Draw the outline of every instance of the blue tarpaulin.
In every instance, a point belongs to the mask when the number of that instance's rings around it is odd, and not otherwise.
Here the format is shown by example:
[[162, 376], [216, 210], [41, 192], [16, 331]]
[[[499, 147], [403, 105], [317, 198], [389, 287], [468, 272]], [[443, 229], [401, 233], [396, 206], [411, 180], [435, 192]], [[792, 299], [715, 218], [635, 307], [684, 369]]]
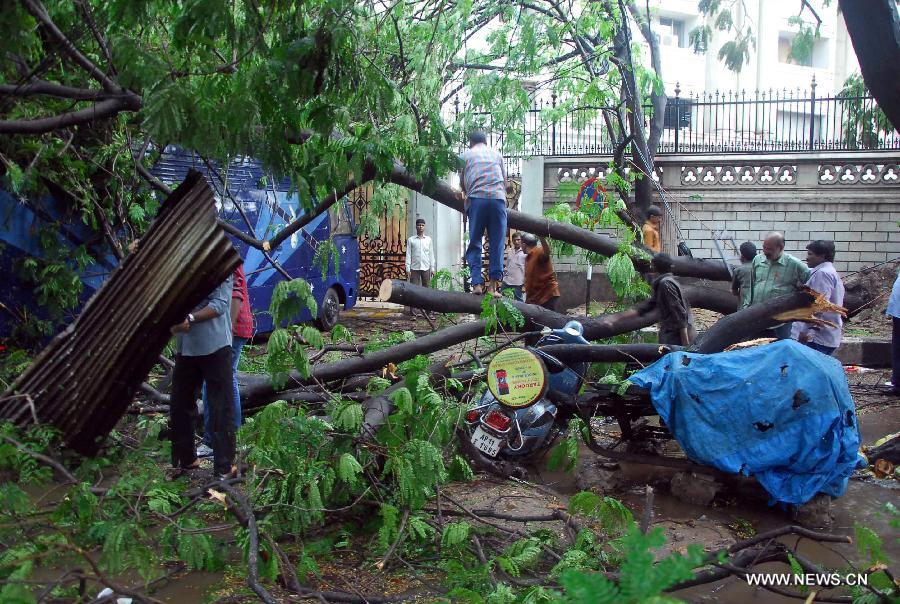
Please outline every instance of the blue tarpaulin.
[[630, 377], [631, 382], [650, 390], [653, 404], [677, 441], [690, 459], [728, 472], [754, 476], [770, 495], [773, 503], [803, 504], [820, 492], [836, 497], [842, 495], [852, 471], [866, 462], [859, 452], [860, 441], [855, 408], [843, 369], [838, 361], [792, 340], [784, 340], [765, 346], [707, 355], [675, 351]]

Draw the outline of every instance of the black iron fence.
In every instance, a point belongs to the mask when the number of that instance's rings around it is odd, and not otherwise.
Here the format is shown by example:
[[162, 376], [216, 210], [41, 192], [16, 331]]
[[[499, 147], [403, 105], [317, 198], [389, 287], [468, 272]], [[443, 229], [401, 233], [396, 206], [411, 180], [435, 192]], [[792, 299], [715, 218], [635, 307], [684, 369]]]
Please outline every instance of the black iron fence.
[[[843, 150], [900, 149], [900, 138], [878, 107], [873, 97], [865, 94], [839, 94], [832, 96], [817, 96], [814, 79], [810, 89], [702, 93], [681, 96], [678, 86], [666, 106], [658, 154], [810, 152], [825, 150]], [[490, 113], [477, 113], [474, 120], [487, 127], [492, 136], [491, 144], [505, 150], [513, 174], [519, 157], [599, 155], [613, 154], [615, 142], [610, 139], [604, 115], [611, 120], [617, 119], [609, 110], [601, 107], [567, 107], [554, 95], [549, 101], [538, 100], [519, 123], [499, 125]], [[645, 121], [649, 123], [653, 107], [645, 105]]]

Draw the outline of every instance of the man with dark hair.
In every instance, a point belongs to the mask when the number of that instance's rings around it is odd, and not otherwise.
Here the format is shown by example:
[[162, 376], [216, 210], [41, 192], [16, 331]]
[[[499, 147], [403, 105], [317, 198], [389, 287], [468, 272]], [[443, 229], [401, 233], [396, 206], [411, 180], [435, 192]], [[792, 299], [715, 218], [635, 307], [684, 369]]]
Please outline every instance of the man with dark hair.
[[[808, 278], [811, 271], [800, 260], [784, 252], [785, 240], [781, 233], [772, 232], [765, 239], [763, 245], [763, 254], [755, 257], [751, 265], [751, 305], [758, 304], [770, 299], [798, 291]], [[769, 337], [774, 337], [780, 340], [790, 338], [793, 323], [788, 322], [766, 331]]]
[[[416, 233], [407, 240], [405, 265], [409, 283], [425, 287], [429, 287], [432, 275], [436, 267], [433, 243], [430, 236], [425, 235], [426, 221], [422, 218], [418, 218], [415, 223]], [[412, 314], [412, 308], [408, 307], [407, 312]]]
[[512, 235], [512, 245], [507, 251], [503, 284], [503, 289], [512, 291], [514, 299], [518, 301], [524, 301], [523, 288], [525, 277], [525, 270], [526, 254], [523, 248], [521, 234], [517, 232]]
[[488, 147], [485, 132], [476, 129], [468, 135], [470, 148], [461, 155], [460, 185], [469, 223], [469, 241], [465, 256], [467, 264], [471, 272], [471, 281], [474, 294], [486, 293], [482, 271], [482, 245], [484, 230], [488, 231], [489, 245], [489, 292], [498, 293], [504, 273], [504, 261], [503, 254], [507, 228], [506, 192], [507, 188], [506, 175], [502, 154]]
[[521, 236], [523, 249], [526, 254], [524, 287], [527, 303], [539, 305], [550, 310], [556, 311], [556, 305], [560, 296], [560, 291], [551, 258], [551, 248], [549, 243], [544, 237], [540, 238], [541, 247], [537, 248], [539, 238], [529, 232]]
[[739, 309], [747, 308], [750, 304], [751, 294], [751, 274], [752, 262], [757, 254], [757, 248], [752, 242], [746, 241], [739, 246], [741, 265], [733, 269], [732, 291], [733, 295], [739, 296]]
[[662, 217], [662, 213], [659, 207], [652, 205], [647, 209], [647, 219], [642, 228], [643, 240], [646, 246], [655, 253], [661, 253], [661, 243], [660, 226]]
[[651, 263], [652, 271], [658, 274], [651, 284], [652, 295], [650, 299], [640, 304], [635, 308], [623, 314], [623, 317], [631, 317], [642, 316], [657, 308], [660, 312], [659, 333], [659, 344], [688, 346], [696, 337], [691, 308], [684, 295], [678, 282], [672, 273], [673, 262], [672, 257], [665, 253], [654, 254]]
[[194, 444], [194, 428], [197, 418], [196, 394], [205, 380], [209, 404], [210, 424], [215, 474], [222, 478], [237, 474], [233, 464], [235, 452], [235, 430], [232, 361], [232, 328], [230, 305], [232, 299], [233, 277], [229, 277], [214, 290], [180, 323], [172, 327], [171, 331], [176, 337], [176, 353], [170, 405], [170, 425], [172, 436], [172, 462], [176, 473], [200, 467]]
[[[843, 306], [845, 290], [841, 279], [834, 267], [835, 247], [833, 241], [818, 240], [810, 242], [806, 247], [807, 251], [806, 263], [811, 270], [806, 285], [820, 294], [824, 294], [826, 299], [837, 306]], [[831, 355], [840, 344], [842, 336], [842, 316], [835, 312], [824, 312], [814, 315], [818, 318], [836, 325], [836, 327], [820, 326], [799, 322], [794, 322], [791, 337], [826, 355]]]

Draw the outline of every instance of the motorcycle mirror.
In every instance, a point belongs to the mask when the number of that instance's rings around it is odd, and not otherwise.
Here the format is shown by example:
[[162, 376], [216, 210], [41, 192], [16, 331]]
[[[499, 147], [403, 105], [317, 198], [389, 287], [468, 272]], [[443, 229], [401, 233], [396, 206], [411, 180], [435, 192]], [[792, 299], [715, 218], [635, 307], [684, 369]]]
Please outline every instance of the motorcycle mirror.
[[579, 336], [579, 337], [583, 335], [583, 327], [580, 322], [576, 321], [570, 321], [563, 327], [567, 334], [574, 336]]

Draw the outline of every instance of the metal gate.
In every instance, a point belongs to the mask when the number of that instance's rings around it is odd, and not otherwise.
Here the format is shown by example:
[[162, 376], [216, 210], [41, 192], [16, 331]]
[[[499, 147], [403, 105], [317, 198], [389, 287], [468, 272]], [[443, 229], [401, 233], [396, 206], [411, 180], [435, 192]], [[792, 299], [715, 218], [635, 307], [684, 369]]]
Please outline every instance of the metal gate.
[[[360, 257], [360, 268], [358, 288], [359, 297], [376, 298], [382, 282], [386, 279], [406, 279], [405, 261], [407, 234], [407, 220], [403, 212], [394, 209], [379, 216], [379, 234], [376, 238], [359, 237]], [[356, 188], [349, 196], [350, 203], [354, 216], [354, 221], [358, 224], [360, 216], [368, 209], [368, 202], [373, 189], [371, 185]]]

